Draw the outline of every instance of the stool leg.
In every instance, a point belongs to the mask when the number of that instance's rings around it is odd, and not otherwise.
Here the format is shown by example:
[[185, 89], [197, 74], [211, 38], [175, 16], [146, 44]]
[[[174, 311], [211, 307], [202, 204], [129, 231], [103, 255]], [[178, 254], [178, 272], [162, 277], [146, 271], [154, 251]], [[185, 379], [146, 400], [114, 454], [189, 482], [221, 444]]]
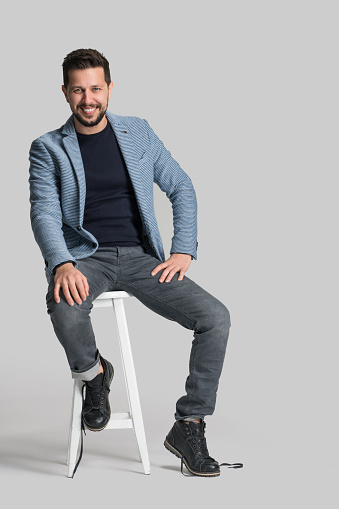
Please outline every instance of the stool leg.
[[70, 428], [69, 436], [68, 453], [67, 458], [68, 472], [67, 477], [72, 477], [73, 470], [74, 470], [77, 458], [77, 454], [81, 436], [81, 424], [82, 402], [82, 389], [83, 381], [76, 379], [74, 382], [73, 392], [72, 409]]
[[124, 371], [128, 397], [134, 429], [138, 445], [140, 458], [142, 462], [145, 474], [150, 474], [150, 465], [146, 440], [140, 402], [134, 365], [128, 330], [125, 312], [124, 308], [123, 299], [114, 299], [114, 309], [116, 315], [122, 360]]

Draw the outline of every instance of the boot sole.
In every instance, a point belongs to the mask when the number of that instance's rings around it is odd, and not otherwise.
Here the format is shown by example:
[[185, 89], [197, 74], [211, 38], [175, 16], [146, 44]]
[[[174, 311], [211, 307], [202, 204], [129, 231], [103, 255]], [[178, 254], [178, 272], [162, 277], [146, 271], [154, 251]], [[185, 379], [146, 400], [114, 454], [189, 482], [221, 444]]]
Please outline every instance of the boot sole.
[[194, 475], [204, 477], [216, 477], [220, 476], [220, 472], [214, 473], [203, 473], [194, 471], [189, 465], [185, 457], [183, 457], [181, 453], [167, 441], [167, 438], [164, 443], [165, 448], [173, 454], [180, 459], [182, 458], [185, 465], [188, 471]]
[[[86, 429], [91, 431], [98, 432], [104, 430], [107, 426], [110, 420], [111, 415], [111, 411], [110, 402], [108, 401], [109, 406], [110, 414], [109, 418], [107, 422], [103, 427], [99, 428], [92, 428], [88, 427], [86, 423], [83, 418], [83, 420], [84, 424]], [[114, 369], [112, 365], [112, 372], [111, 377], [109, 382], [109, 386], [111, 385], [114, 375]]]

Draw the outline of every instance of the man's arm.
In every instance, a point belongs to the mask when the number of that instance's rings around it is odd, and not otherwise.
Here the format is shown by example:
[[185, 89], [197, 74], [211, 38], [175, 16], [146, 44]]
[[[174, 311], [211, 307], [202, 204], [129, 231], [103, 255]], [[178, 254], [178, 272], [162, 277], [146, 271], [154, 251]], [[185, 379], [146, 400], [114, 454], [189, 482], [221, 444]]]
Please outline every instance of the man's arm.
[[39, 246], [46, 264], [51, 272], [56, 266], [65, 261], [76, 261], [68, 250], [65, 241], [62, 229], [62, 214], [60, 202], [60, 187], [54, 164], [50, 155], [41, 140], [38, 139], [32, 142], [29, 158], [30, 162], [29, 175], [31, 209], [30, 214], [32, 228], [35, 239]]
[[160, 270], [163, 270], [158, 282], [170, 282], [175, 274], [179, 272], [178, 281], [181, 281], [191, 262], [192, 258], [197, 258], [197, 208], [196, 195], [191, 180], [176, 161], [172, 158], [171, 153], [167, 150], [146, 121], [145, 121], [152, 149], [154, 168], [154, 180], [163, 192], [164, 191], [171, 202], [173, 213], [173, 225], [174, 233], [170, 252], [171, 256], [163, 263], [158, 265], [151, 273], [154, 277]]
[[37, 139], [32, 143], [29, 157], [30, 161], [29, 178], [31, 211], [30, 215], [33, 233], [48, 267], [53, 274], [55, 267], [56, 269], [54, 278], [55, 284], [54, 294], [56, 302], [60, 302], [59, 292], [62, 287], [66, 299], [70, 306], [74, 304], [72, 297], [79, 304], [88, 296], [88, 283], [84, 275], [71, 263], [76, 261], [67, 248], [62, 229], [62, 213], [60, 203], [60, 191], [57, 177], [52, 159], [41, 141]]
[[145, 120], [147, 132], [150, 141], [153, 158], [154, 170], [154, 181], [171, 201], [173, 214], [173, 225], [174, 233], [170, 253], [191, 254], [196, 260], [197, 256], [197, 204], [195, 191], [190, 179], [177, 162], [173, 158], [170, 153]]

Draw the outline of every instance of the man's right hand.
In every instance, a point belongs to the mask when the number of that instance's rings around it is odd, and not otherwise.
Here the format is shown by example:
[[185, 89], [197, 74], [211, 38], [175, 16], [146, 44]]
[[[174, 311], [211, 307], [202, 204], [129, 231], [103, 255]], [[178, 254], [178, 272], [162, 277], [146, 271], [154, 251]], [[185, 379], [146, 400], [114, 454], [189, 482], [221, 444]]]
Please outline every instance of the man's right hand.
[[54, 280], [55, 285], [54, 288], [54, 298], [57, 304], [60, 302], [60, 297], [59, 293], [61, 288], [62, 288], [66, 301], [70, 306], [74, 306], [74, 301], [80, 305], [86, 299], [89, 294], [89, 286], [86, 278], [79, 270], [75, 268], [71, 262], [63, 265], [57, 268], [55, 273]]

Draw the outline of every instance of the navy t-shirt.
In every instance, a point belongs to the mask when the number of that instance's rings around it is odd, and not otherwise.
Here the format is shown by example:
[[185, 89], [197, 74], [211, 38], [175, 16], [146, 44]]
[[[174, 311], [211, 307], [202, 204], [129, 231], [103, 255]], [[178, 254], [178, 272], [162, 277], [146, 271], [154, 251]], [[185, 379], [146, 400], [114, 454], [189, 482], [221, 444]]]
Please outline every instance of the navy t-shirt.
[[77, 135], [84, 167], [86, 180], [86, 195], [83, 226], [86, 230], [93, 234], [98, 241], [100, 246], [133, 246], [142, 244], [142, 224], [134, 191], [124, 160], [111, 125], [107, 122], [106, 128], [98, 133], [87, 135], [79, 133]]

